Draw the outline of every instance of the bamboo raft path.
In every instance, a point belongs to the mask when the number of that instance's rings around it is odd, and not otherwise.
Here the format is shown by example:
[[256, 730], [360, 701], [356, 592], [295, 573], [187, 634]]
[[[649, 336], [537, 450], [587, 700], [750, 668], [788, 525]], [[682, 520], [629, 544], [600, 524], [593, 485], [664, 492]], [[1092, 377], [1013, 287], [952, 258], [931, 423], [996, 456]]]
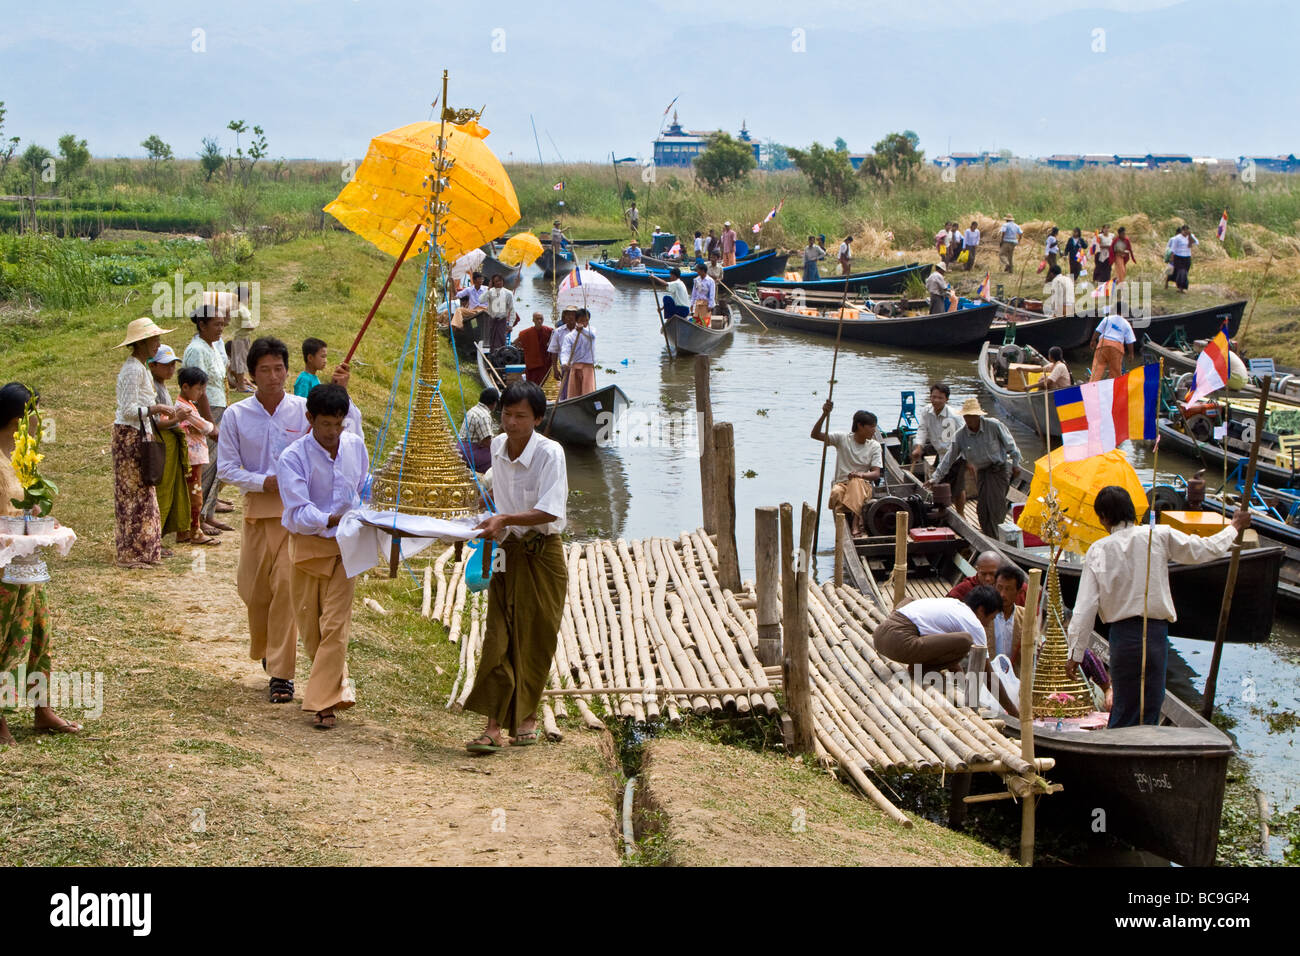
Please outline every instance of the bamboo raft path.
[[[568, 596], [541, 717], [548, 739], [563, 737], [557, 721], [574, 711], [588, 729], [605, 729], [592, 704], [596, 702], [605, 714], [634, 720], [679, 722], [685, 713], [719, 716], [780, 715], [775, 692], [785, 681], [781, 664], [763, 665], [759, 655], [758, 595], [751, 581], [737, 594], [719, 584], [717, 543], [701, 529], [672, 538], [653, 538], [635, 542], [599, 540], [566, 545]], [[886, 799], [871, 777], [890, 770], [945, 774], [996, 773], [1009, 783], [1007, 796], [1029, 794], [1036, 775], [1050, 768], [1051, 759], [1025, 760], [1019, 744], [1000, 733], [1001, 723], [945, 696], [937, 687], [915, 683], [906, 666], [877, 655], [870, 638], [885, 612], [852, 586], [807, 584], [809, 697], [814, 753], [823, 767], [837, 768], [896, 821], [909, 827], [911, 821]], [[486, 592], [469, 592], [465, 577], [466, 561], [480, 558], [467, 548], [459, 560], [450, 546], [426, 568], [426, 615], [443, 623], [460, 647], [459, 667], [447, 707], [459, 712], [472, 686], [486, 618]]]

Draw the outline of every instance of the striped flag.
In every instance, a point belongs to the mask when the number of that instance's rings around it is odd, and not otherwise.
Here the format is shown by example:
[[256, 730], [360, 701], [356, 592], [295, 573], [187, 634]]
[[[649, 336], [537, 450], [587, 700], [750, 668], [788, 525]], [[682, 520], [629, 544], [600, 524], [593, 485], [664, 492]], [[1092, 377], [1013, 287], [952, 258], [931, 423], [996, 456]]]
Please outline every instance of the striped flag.
[[664, 110], [662, 118], [666, 118], [669, 112], [677, 101], [680, 95], [673, 97], [673, 99]]
[[1075, 461], [1105, 453], [1128, 439], [1154, 440], [1156, 436], [1157, 402], [1159, 391], [1159, 364], [1148, 364], [1119, 378], [1098, 381], [1056, 390], [1052, 394], [1061, 428], [1065, 460]]
[[1110, 298], [1113, 292], [1115, 284], [1113, 279], [1104, 282], [1095, 288], [1091, 294], [1095, 298], [1101, 297]]
[[581, 274], [583, 270], [579, 268], [576, 268], [571, 270], [558, 286], [559, 290], [581, 287], [582, 283]]
[[1223, 212], [1217, 228], [1217, 238], [1221, 241], [1225, 239], [1226, 235], [1228, 220], [1228, 214], [1226, 208]]
[[987, 301], [991, 299], [991, 286], [990, 273], [987, 271], [977, 291], [977, 296]]
[[1075, 256], [1080, 268], [1080, 271], [1083, 272], [1087, 270], [1087, 261], [1088, 257], [1085, 247], [1082, 246], [1076, 251]]
[[772, 220], [777, 216], [783, 206], [784, 200], [779, 201], [777, 206], [772, 208], [760, 223], [755, 224], [752, 228], [752, 233], [757, 234], [760, 232], [763, 225]]
[[565, 182], [561, 180], [553, 186], [553, 190], [558, 191], [565, 189]]
[[1218, 333], [1206, 346], [1198, 356], [1191, 389], [1185, 403], [1192, 405], [1216, 391], [1226, 386], [1229, 376], [1229, 352], [1228, 329], [1226, 323]]

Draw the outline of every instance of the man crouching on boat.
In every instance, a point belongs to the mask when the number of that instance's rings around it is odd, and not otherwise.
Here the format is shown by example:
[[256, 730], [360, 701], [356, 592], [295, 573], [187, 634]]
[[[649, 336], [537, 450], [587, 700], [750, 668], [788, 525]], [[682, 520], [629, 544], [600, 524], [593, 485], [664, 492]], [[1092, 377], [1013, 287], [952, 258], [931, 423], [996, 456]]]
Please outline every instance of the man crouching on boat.
[[1107, 485], [1097, 493], [1093, 509], [1108, 535], [1089, 546], [1068, 631], [1070, 655], [1066, 673], [1074, 679], [1090, 643], [1095, 617], [1109, 624], [1110, 664], [1113, 698], [1108, 728], [1158, 724], [1164, 698], [1169, 625], [1177, 619], [1169, 583], [1169, 562], [1201, 563], [1227, 555], [1237, 537], [1251, 524], [1249, 511], [1238, 508], [1230, 525], [1209, 538], [1193, 537], [1165, 524], [1136, 526], [1135, 505], [1125, 488]]
[[850, 531], [855, 534], [862, 534], [862, 510], [872, 496], [872, 484], [880, 477], [883, 466], [883, 455], [881, 447], [875, 436], [877, 418], [872, 412], [860, 410], [854, 413], [851, 433], [822, 431], [822, 424], [828, 421], [833, 405], [829, 399], [824, 403], [822, 415], [812, 427], [811, 439], [834, 446], [837, 454], [835, 476], [832, 483], [828, 506], [832, 510], [843, 508], [850, 516]]

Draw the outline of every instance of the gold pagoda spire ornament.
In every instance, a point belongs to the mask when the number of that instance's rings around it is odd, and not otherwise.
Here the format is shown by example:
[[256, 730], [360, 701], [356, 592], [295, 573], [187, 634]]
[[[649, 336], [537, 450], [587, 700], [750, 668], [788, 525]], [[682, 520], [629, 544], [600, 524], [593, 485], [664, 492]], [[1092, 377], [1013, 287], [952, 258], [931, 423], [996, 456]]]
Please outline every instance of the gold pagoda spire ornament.
[[[1046, 620], [1043, 632], [1044, 638], [1037, 651], [1033, 677], [1033, 711], [1034, 715], [1057, 714], [1066, 717], [1082, 717], [1094, 711], [1090, 689], [1082, 678], [1070, 678], [1067, 673], [1068, 647], [1064, 626], [1064, 614], [1057, 563], [1060, 552], [1056, 543], [1064, 538], [1063, 523], [1069, 520], [1060, 509], [1054, 490], [1050, 486], [1044, 500], [1046, 518], [1043, 525], [1043, 536], [1053, 554], [1048, 566], [1046, 588]], [[1072, 700], [1063, 700], [1063, 695], [1068, 695]]]
[[[388, 509], [410, 514], [447, 518], [469, 516], [484, 510], [479, 491], [468, 467], [455, 450], [455, 441], [447, 422], [440, 390], [438, 356], [439, 322], [432, 320], [426, 299], [422, 314], [418, 320], [418, 350], [412, 374], [416, 376], [413, 406], [409, 411], [406, 435], [374, 473], [372, 483], [372, 507], [378, 510]], [[457, 161], [448, 155], [447, 122], [463, 123], [478, 117], [482, 111], [447, 108], [447, 73], [444, 69], [440, 127], [431, 158], [431, 172], [425, 181], [430, 193], [423, 223], [441, 276], [445, 266], [442, 240], [451, 203], [444, 195], [449, 186], [447, 176]]]

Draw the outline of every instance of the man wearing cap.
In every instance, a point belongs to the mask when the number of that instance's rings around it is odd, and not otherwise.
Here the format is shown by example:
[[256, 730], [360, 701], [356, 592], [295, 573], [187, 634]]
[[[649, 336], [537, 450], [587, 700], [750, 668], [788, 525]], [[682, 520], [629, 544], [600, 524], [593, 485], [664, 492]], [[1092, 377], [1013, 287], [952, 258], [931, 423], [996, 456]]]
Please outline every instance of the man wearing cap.
[[553, 221], [553, 227], [551, 231], [551, 247], [553, 255], [558, 257], [563, 248], [564, 242], [564, 238], [561, 226], [561, 220], [557, 219]]
[[721, 237], [721, 243], [724, 267], [734, 266], [736, 262], [736, 248], [737, 234], [732, 225], [731, 221], [725, 221], [724, 230]]
[[933, 315], [956, 310], [957, 298], [946, 278], [947, 264], [942, 260], [936, 263], [925, 283], [930, 301], [929, 313]]
[[1009, 273], [1013, 272], [1013, 260], [1015, 251], [1023, 231], [1015, 222], [1014, 216], [1007, 215], [1003, 226], [1000, 231], [1000, 245], [999, 250], [1000, 260], [1004, 268], [1004, 272]]
[[1021, 453], [1005, 425], [996, 419], [987, 416], [975, 397], [964, 402], [961, 413], [967, 427], [958, 431], [951, 445], [935, 468], [936, 475], [946, 475], [956, 457], [965, 458], [968, 476], [973, 476], [976, 484], [978, 521], [981, 533], [993, 537], [1007, 513], [1007, 495], [1011, 481], [1020, 470]]
[[495, 388], [489, 387], [481, 391], [478, 403], [468, 410], [458, 436], [461, 454], [476, 472], [482, 473], [491, 467], [491, 442], [498, 432], [492, 414], [498, 404], [499, 394]]
[[1134, 363], [1136, 338], [1132, 326], [1124, 316], [1116, 313], [1106, 315], [1094, 330], [1090, 345], [1095, 349], [1091, 372], [1091, 381], [1099, 381], [1106, 378], [1116, 378], [1123, 374], [1123, 359], [1126, 351], [1130, 364]]

